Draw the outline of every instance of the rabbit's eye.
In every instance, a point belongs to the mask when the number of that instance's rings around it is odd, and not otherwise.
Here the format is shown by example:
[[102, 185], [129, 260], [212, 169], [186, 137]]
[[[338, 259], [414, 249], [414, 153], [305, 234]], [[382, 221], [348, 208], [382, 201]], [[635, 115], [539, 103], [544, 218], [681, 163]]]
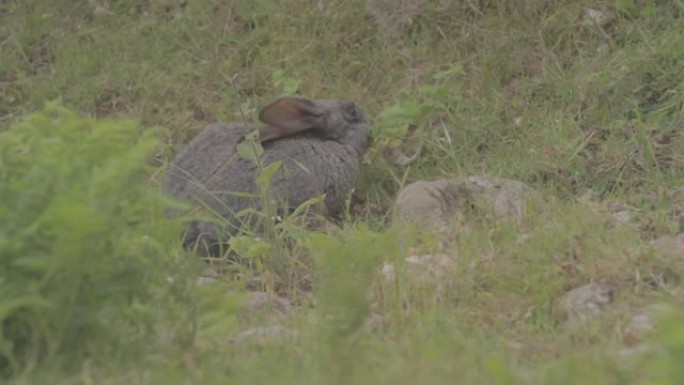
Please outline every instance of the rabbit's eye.
[[345, 112], [352, 121], [358, 121], [361, 119], [361, 115], [358, 109], [355, 104], [351, 103], [350, 105], [345, 108]]

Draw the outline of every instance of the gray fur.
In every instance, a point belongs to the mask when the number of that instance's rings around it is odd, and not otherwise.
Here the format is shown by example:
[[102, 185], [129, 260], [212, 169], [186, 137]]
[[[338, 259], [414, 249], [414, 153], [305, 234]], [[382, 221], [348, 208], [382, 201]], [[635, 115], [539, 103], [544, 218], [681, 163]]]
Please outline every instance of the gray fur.
[[[264, 151], [263, 162], [264, 168], [276, 160], [282, 161], [281, 167], [271, 179], [271, 190], [286, 210], [292, 210], [311, 198], [326, 194], [322, 214], [334, 216], [340, 213], [344, 206], [345, 196], [354, 186], [359, 170], [359, 163], [368, 146], [369, 125], [363, 113], [350, 102], [342, 100], [310, 100], [298, 98], [288, 98], [307, 105], [307, 110], [316, 112], [313, 118], [309, 115], [296, 123], [309, 127], [302, 131], [271, 139], [262, 143]], [[172, 162], [165, 184], [167, 191], [177, 198], [206, 206], [210, 211], [220, 215], [233, 229], [241, 226], [235, 214], [250, 207], [261, 211], [261, 203], [255, 181], [258, 173], [256, 164], [237, 155], [237, 147], [247, 134], [256, 130], [253, 126], [232, 123], [211, 125], [204, 130], [179, 152]], [[194, 222], [189, 226], [185, 241], [186, 247], [200, 243], [207, 247], [206, 253], [216, 255], [225, 236], [213, 222]], [[279, 114], [266, 115], [262, 109], [261, 119], [271, 124], [262, 130], [270, 130], [281, 125], [273, 120], [273, 116], [280, 118]], [[231, 192], [249, 193], [254, 197], [237, 196]]]

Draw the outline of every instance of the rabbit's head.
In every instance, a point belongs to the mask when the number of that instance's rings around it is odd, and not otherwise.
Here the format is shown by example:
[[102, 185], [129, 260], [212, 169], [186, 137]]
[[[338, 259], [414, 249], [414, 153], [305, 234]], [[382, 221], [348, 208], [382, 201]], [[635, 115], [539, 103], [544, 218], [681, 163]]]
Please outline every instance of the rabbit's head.
[[364, 114], [353, 102], [345, 100], [312, 100], [299, 97], [286, 96], [278, 99], [260, 110], [259, 119], [268, 126], [259, 129], [259, 138], [262, 143], [281, 138], [297, 135], [313, 136], [322, 140], [329, 140], [336, 141], [355, 150], [359, 156], [363, 155], [368, 147], [370, 126]]

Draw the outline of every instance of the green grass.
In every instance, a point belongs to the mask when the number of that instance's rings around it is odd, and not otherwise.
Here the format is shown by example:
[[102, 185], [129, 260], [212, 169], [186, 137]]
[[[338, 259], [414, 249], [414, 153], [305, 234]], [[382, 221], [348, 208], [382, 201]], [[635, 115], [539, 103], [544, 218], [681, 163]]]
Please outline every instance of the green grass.
[[[665, 349], [625, 359], [616, 353], [627, 345], [621, 329], [636, 311], [658, 301], [681, 307], [684, 265], [650, 249], [649, 240], [678, 232], [684, 204], [684, 3], [679, 0], [612, 1], [492, 0], [428, 2], [398, 37], [367, 20], [362, 1], [97, 0], [93, 1], [9, 0], [0, 6], [0, 377], [13, 384], [170, 383], [260, 383], [669, 384], [682, 384], [682, 311], [671, 313], [651, 340]], [[245, 260], [215, 285], [195, 289], [192, 284], [203, 265], [179, 248], [178, 225], [163, 214], [173, 203], [158, 194], [159, 182], [172, 155], [204, 126], [219, 121], [254, 121], [259, 106], [296, 89], [308, 97], [353, 99], [373, 120], [374, 146], [365, 159], [357, 193], [364, 201], [352, 210], [347, 227], [316, 232], [300, 229], [292, 217], [276, 227], [271, 245], [253, 245], [241, 237]], [[388, 209], [401, 185], [414, 180], [471, 175], [496, 175], [526, 182], [541, 195], [519, 222], [505, 223], [483, 216], [470, 219], [470, 226], [454, 233], [448, 253], [458, 257], [457, 270], [446, 277], [412, 280], [403, 270], [410, 247], [432, 253], [434, 238], [389, 226]], [[241, 331], [273, 323], [271, 316], [240, 317], [241, 277], [257, 270], [263, 289], [277, 292], [296, 303], [295, 311], [275, 321], [296, 333], [296, 337], [230, 343]], [[593, 281], [608, 281], [615, 289], [614, 303], [594, 321], [574, 327], [566, 326], [557, 301], [568, 290]], [[408, 152], [423, 142], [423, 154], [408, 167], [394, 167], [382, 158], [382, 147], [401, 145]], [[613, 12], [615, 19], [604, 28], [584, 22], [583, 7]], [[382, 260], [397, 264], [397, 281], [387, 283], [378, 272]], [[614, 224], [610, 214], [620, 205], [635, 214], [629, 224]], [[283, 258], [273, 262], [274, 249]]]

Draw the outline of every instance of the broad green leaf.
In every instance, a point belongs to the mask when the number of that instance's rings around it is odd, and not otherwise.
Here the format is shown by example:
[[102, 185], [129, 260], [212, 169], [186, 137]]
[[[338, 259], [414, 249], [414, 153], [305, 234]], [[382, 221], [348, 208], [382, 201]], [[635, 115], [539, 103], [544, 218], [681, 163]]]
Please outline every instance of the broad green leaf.
[[264, 168], [264, 169], [257, 178], [256, 182], [259, 187], [263, 189], [267, 187], [271, 179], [281, 166], [282, 162], [279, 160], [275, 161]]
[[248, 160], [257, 165], [263, 154], [263, 148], [257, 138], [259, 132], [255, 131], [245, 136], [245, 140], [238, 144], [237, 148], [237, 152], [240, 157], [244, 159]]

